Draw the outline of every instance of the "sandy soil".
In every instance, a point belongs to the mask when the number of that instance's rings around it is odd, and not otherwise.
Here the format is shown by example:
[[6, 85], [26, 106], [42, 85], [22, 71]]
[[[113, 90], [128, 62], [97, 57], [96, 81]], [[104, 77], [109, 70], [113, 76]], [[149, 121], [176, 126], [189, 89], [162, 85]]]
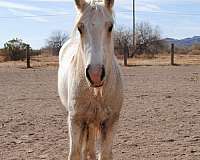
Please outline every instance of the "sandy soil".
[[[113, 151], [115, 160], [200, 160], [200, 66], [196, 65], [190, 65], [188, 66], [142, 66], [123, 68], [125, 85], [124, 91], [125, 101], [121, 115], [119, 127], [114, 142]], [[0, 160], [67, 160], [68, 144], [67, 114], [64, 108], [61, 104], [57, 92], [57, 71], [56, 67], [47, 67], [31, 69], [23, 69], [11, 67], [0, 67]]]

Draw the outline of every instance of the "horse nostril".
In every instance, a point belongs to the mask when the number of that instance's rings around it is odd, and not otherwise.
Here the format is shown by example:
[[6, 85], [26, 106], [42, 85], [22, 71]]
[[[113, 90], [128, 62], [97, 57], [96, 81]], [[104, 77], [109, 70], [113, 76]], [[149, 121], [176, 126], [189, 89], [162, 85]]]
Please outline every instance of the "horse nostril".
[[93, 84], [93, 82], [92, 81], [89, 73], [90, 65], [88, 65], [86, 69], [86, 77], [87, 77], [91, 84]]
[[105, 70], [104, 66], [100, 65], [96, 65], [92, 66], [93, 65], [88, 65], [85, 71], [86, 77], [89, 82], [93, 85], [100, 86], [98, 85], [102, 85], [102, 82], [105, 78]]
[[105, 76], [105, 67], [103, 65], [102, 67], [101, 80], [102, 82], [104, 80]]

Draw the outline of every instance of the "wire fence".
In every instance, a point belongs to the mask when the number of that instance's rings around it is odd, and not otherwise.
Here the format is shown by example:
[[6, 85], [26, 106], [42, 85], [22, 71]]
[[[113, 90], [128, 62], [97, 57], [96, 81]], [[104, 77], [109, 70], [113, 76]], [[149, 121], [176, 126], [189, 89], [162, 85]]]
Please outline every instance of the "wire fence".
[[[200, 65], [200, 49], [197, 54], [189, 53], [188, 54], [178, 53], [176, 46], [172, 45], [171, 48], [170, 52], [160, 53], [156, 54], [152, 56], [146, 55], [138, 55], [133, 57], [129, 57], [128, 54], [129, 51], [122, 49], [121, 50], [123, 54], [117, 55], [119, 63], [122, 65], [129, 66], [161, 66], [170, 65], [174, 66], [189, 65]], [[0, 63], [0, 68], [2, 66], [1, 65], [12, 66], [24, 68], [30, 68], [52, 66], [58, 66], [58, 57], [57, 55], [53, 55], [47, 50], [32, 50], [28, 47], [26, 51], [26, 58], [22, 60], [18, 61], [1, 61], [1, 53], [0, 56], [0, 62], [4, 62], [5, 63]], [[127, 56], [127, 60], [125, 62], [125, 56]]]
[[[127, 65], [168, 65], [172, 64], [172, 51], [167, 52], [160, 54], [162, 53], [154, 54], [154, 55], [149, 57], [149, 56], [144, 55], [134, 56], [134, 58], [129, 58], [129, 53], [134, 52], [134, 46], [133, 48], [129, 48], [127, 49], [123, 47], [118, 47], [117, 49], [120, 54], [117, 54], [121, 64], [127, 63]], [[192, 47], [188, 53], [190, 54], [180, 53], [176, 50], [177, 46], [175, 46], [174, 53], [174, 64], [178, 65], [179, 64], [200, 64], [200, 50], [195, 49], [196, 53], [192, 52]], [[135, 13], [136, 17], [140, 15], [147, 15], [145, 14], [150, 13], [153, 15], [162, 17], [163, 16], [175, 16], [186, 17], [190, 18], [193, 17], [197, 18], [200, 17], [200, 13], [196, 12], [187, 12], [167, 11], [137, 11], [136, 9]], [[40, 50], [41, 55], [35, 55], [34, 56], [33, 51], [30, 51], [31, 58], [31, 62], [35, 62], [34, 63], [38, 62], [41, 66], [43, 62], [44, 64], [53, 62], [53, 64], [57, 64], [57, 57], [51, 58], [50, 57], [49, 51], [43, 51], [45, 50], [41, 51]], [[45, 17], [49, 17], [49, 18], [53, 17], [72, 16], [76, 16], [72, 13], [68, 13], [66, 14], [45, 14], [18, 16], [0, 16], [0, 21], [6, 20], [17, 19], [40, 17], [39, 18]], [[122, 10], [117, 12], [128, 16], [132, 15], [133, 11], [131, 10]], [[124, 58], [124, 56], [128, 58], [126, 63], [123, 59]], [[154, 21], [155, 17], [151, 17], [152, 21]], [[169, 18], [172, 22], [174, 20], [170, 18]]]

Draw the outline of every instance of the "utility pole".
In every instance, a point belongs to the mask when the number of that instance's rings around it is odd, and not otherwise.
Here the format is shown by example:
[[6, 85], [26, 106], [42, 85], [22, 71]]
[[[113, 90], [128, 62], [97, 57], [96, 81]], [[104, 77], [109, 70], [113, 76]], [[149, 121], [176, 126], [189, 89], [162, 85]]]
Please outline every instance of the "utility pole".
[[[134, 52], [136, 46], [136, 39], [135, 39], [135, 27], [136, 27], [136, 23], [135, 23], [135, 0], [133, 0], [133, 52]], [[134, 54], [134, 53], [133, 54]]]

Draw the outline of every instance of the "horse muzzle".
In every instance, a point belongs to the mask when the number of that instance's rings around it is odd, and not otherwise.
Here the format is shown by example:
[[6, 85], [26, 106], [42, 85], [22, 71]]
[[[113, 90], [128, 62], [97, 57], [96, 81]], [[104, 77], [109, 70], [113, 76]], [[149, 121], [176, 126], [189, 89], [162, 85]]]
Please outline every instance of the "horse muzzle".
[[86, 77], [89, 82], [91, 87], [97, 88], [103, 86], [105, 78], [105, 67], [102, 65], [88, 65], [86, 69]]

